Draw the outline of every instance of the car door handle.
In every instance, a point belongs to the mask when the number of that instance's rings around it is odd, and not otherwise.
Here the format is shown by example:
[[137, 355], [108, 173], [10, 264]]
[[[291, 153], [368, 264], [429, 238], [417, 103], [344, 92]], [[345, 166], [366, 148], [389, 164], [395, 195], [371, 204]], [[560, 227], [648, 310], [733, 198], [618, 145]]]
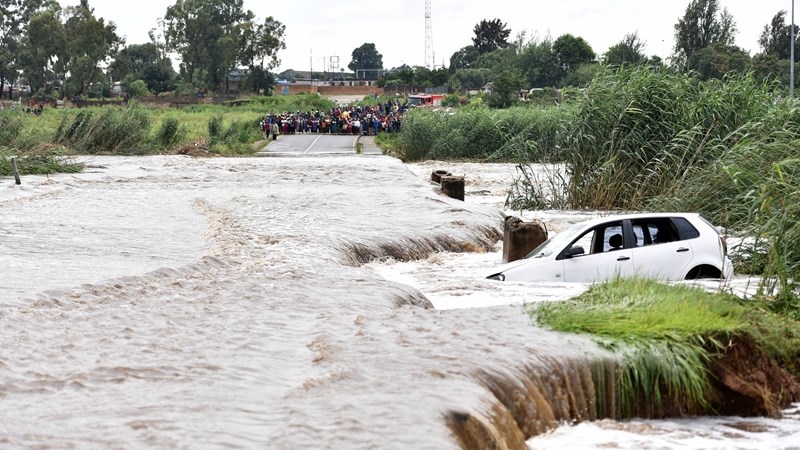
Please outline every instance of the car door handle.
[[622, 256], [618, 258], [617, 257], [617, 261], [627, 261], [631, 259], [631, 258], [626, 256]]
[[688, 252], [690, 250], [687, 248], [682, 247], [677, 250], [678, 253]]

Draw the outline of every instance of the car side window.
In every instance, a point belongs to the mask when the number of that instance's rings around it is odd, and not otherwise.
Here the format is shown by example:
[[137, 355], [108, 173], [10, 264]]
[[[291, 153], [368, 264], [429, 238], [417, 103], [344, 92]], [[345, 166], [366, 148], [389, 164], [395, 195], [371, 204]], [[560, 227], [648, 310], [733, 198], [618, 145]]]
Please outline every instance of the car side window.
[[584, 250], [584, 255], [589, 254], [595, 253], [593, 250], [593, 244], [595, 241], [596, 229], [593, 229], [586, 232], [577, 239], [572, 245], [572, 247], [576, 247], [581, 246]]
[[671, 220], [678, 232], [679, 240], [685, 240], [697, 238], [701, 235], [699, 232], [689, 221], [682, 217], [673, 217]]
[[622, 222], [613, 222], [597, 226], [585, 232], [570, 245], [570, 248], [580, 247], [584, 249], [584, 253], [575, 256], [589, 255], [603, 253], [621, 249], [623, 248], [622, 228]]
[[640, 246], [655, 245], [679, 240], [679, 235], [675, 227], [669, 218], [649, 218], [639, 219], [632, 221], [633, 230], [637, 240], [636, 246]]
[[623, 249], [623, 245], [622, 224], [608, 226], [604, 229], [603, 252], [606, 252]]

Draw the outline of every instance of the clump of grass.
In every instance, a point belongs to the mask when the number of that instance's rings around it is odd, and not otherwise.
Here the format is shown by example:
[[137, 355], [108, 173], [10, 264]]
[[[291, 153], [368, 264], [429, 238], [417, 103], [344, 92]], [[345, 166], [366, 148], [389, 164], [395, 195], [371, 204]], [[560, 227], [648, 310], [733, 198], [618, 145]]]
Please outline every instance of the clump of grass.
[[619, 392], [621, 414], [626, 417], [637, 411], [637, 400], [643, 399], [648, 409], [646, 413], [654, 418], [663, 414], [664, 399], [670, 399], [672, 405], [680, 405], [690, 414], [708, 409], [710, 386], [707, 364], [717, 350], [722, 349], [727, 337], [740, 333], [747, 333], [751, 327], [748, 309], [736, 297], [726, 294], [712, 294], [696, 288], [683, 286], [670, 286], [647, 280], [615, 280], [607, 283], [595, 285], [582, 295], [567, 302], [546, 303], [531, 307], [529, 312], [543, 325], [559, 331], [594, 335], [600, 344], [619, 353], [622, 358]]
[[149, 142], [150, 120], [147, 112], [137, 107], [131, 107], [124, 109], [114, 108], [90, 109], [82, 110], [75, 116], [64, 114], [53, 138], [53, 143], [67, 147], [78, 153], [91, 154], [103, 153], [108, 154], [128, 154], [145, 153], [149, 151]]
[[209, 118], [207, 127], [208, 133], [209, 143], [212, 145], [219, 143], [223, 136], [223, 132], [224, 128], [223, 124], [223, 120], [221, 115], [214, 115]]
[[154, 138], [156, 146], [161, 149], [169, 149], [178, 145], [185, 137], [187, 133], [186, 128], [181, 125], [177, 118], [170, 117], [163, 120]]
[[9, 176], [13, 175], [13, 170], [10, 159], [13, 156], [17, 158], [17, 167], [20, 175], [43, 175], [59, 173], [77, 173], [82, 171], [84, 167], [83, 164], [75, 162], [71, 157], [67, 155], [64, 148], [54, 147], [48, 147], [31, 151], [20, 153], [18, 149], [0, 146], [0, 176]]
[[7, 145], [15, 141], [22, 131], [23, 123], [21, 119], [15, 115], [9, 114], [0, 114], [0, 143]]
[[213, 115], [208, 122], [208, 138], [212, 151], [221, 154], [229, 154], [233, 155], [250, 154], [254, 151], [250, 144], [262, 138], [258, 127], [258, 123], [242, 120], [234, 120], [226, 128], [221, 115]]

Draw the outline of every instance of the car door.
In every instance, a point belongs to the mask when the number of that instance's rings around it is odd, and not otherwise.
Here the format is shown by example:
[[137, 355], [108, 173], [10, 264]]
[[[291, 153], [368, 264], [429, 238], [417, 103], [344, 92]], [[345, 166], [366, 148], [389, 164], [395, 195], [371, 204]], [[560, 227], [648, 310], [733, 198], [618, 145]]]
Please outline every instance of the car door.
[[680, 236], [671, 219], [667, 217], [655, 217], [630, 220], [630, 224], [637, 243], [632, 252], [634, 272], [637, 276], [666, 280], [681, 280], [693, 258], [693, 252], [689, 241], [680, 239]]
[[[572, 247], [580, 247], [584, 249], [584, 253], [569, 257], [563, 257], [564, 281], [571, 282], [590, 282], [606, 280], [617, 276], [628, 277], [632, 275], [634, 271], [630, 245], [624, 237], [622, 222], [616, 221], [602, 224], [586, 232], [576, 239], [566, 250]], [[618, 240], [620, 245], [611, 245]]]

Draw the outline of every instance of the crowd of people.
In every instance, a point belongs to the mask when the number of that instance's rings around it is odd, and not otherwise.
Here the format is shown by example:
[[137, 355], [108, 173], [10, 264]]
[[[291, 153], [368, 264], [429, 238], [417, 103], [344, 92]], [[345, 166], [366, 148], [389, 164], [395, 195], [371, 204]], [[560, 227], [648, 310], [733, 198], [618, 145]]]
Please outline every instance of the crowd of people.
[[399, 132], [401, 127], [403, 113], [407, 110], [408, 104], [388, 101], [374, 106], [355, 106], [335, 107], [326, 112], [317, 110], [306, 112], [285, 112], [281, 114], [270, 114], [265, 116], [259, 125], [265, 138], [277, 139], [279, 134], [329, 134], [374, 135], [384, 132]]

